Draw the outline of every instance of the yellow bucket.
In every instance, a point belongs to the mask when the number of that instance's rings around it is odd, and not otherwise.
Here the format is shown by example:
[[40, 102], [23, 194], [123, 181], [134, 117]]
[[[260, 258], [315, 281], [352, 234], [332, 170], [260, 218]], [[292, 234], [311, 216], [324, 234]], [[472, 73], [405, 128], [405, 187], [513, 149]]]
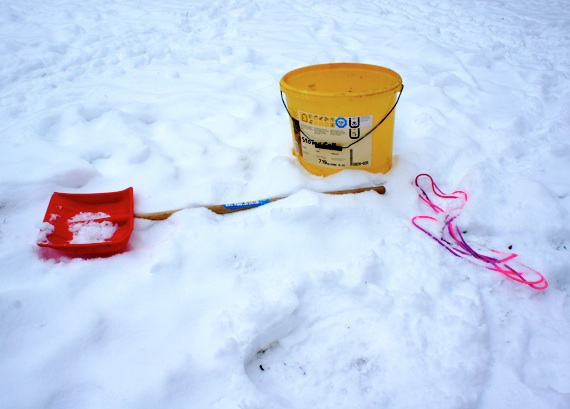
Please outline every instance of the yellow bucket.
[[304, 168], [316, 175], [326, 176], [346, 169], [358, 169], [375, 173], [388, 171], [392, 165], [392, 155], [395, 109], [403, 89], [402, 79], [399, 74], [387, 68], [373, 65], [356, 63], [332, 63], [309, 66], [291, 71], [282, 77], [280, 82], [281, 96], [285, 93], [286, 98], [283, 102], [290, 116], [294, 145], [293, 152]]

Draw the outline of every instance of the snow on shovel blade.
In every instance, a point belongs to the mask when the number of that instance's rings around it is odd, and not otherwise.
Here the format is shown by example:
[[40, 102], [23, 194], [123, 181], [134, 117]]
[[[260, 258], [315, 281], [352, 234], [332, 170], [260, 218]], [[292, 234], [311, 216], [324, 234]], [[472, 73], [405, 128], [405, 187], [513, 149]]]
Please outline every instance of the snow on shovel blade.
[[87, 194], [76, 194], [55, 192], [51, 197], [39, 234], [37, 244], [42, 247], [50, 248], [73, 255], [103, 256], [118, 253], [124, 250], [127, 245], [134, 226], [133, 218], [134, 208], [133, 189], [130, 187], [122, 191]]

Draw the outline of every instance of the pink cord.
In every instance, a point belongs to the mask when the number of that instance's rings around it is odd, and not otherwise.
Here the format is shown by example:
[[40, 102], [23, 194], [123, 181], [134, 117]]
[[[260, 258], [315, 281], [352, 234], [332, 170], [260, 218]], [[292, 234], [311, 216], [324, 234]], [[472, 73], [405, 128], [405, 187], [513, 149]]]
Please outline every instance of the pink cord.
[[[460, 190], [447, 194], [440, 189], [429, 174], [419, 174], [415, 179], [414, 183], [419, 192], [419, 196], [440, 218], [424, 215], [412, 217], [412, 222], [415, 226], [433, 239], [455, 256], [466, 259], [471, 262], [487, 269], [498, 272], [517, 282], [525, 284], [537, 290], [543, 290], [548, 287], [548, 283], [541, 273], [517, 262], [518, 270], [506, 264], [518, 256], [514, 253], [508, 253], [495, 250], [488, 250], [500, 257], [486, 255], [476, 251], [468, 244], [460, 230], [454, 223], [459, 216], [468, 199], [466, 192]], [[420, 186], [420, 178], [427, 178], [431, 183], [430, 190], [437, 198], [455, 201], [455, 206], [446, 210], [434, 202], [426, 190]], [[419, 224], [419, 219], [437, 223], [440, 230], [439, 234], [434, 234]], [[536, 280], [528, 280], [525, 275], [535, 275]]]

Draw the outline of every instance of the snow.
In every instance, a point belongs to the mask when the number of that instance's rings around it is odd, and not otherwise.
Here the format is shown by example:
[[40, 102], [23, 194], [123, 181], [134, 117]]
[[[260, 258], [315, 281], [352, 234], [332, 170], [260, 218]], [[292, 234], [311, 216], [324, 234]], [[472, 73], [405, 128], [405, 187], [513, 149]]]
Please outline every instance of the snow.
[[[570, 408], [570, 179], [570, 10], [564, 0], [543, 0], [454, 2], [449, 0], [345, 1], [296, 0], [122, 1], [19, 0], [0, 4], [0, 246], [0, 407], [5, 408], [415, 408]], [[391, 68], [402, 76], [405, 89], [396, 111], [393, 167], [386, 175], [347, 170], [325, 178], [308, 174], [293, 156], [290, 125], [279, 95], [279, 79], [289, 71], [307, 65], [341, 61], [369, 63]], [[137, 219], [127, 252], [105, 258], [47, 257], [36, 245], [37, 232], [50, 233], [42, 219], [52, 192], [90, 193], [122, 190], [134, 186], [136, 213], [189, 207], [160, 222]], [[471, 244], [518, 254], [521, 262], [544, 274], [551, 285], [541, 292], [451, 255], [411, 224], [411, 217], [429, 212], [412, 184], [417, 173], [429, 172], [444, 191], [465, 190], [470, 198], [457, 223]], [[200, 205], [243, 202], [283, 196], [287, 198], [242, 212], [218, 216]], [[388, 192], [334, 196], [321, 192], [384, 184]]]
[[111, 216], [110, 215], [104, 212], [99, 212], [95, 213], [91, 212], [80, 212], [75, 215], [68, 220], [69, 224], [85, 222], [95, 221], [95, 220], [108, 218]]
[[40, 224], [39, 228], [40, 228], [37, 239], [37, 243], [42, 243], [46, 244], [50, 243], [50, 241], [48, 237], [55, 231], [55, 226], [52, 224], [48, 222], [44, 222]]
[[98, 220], [111, 217], [109, 214], [102, 212], [92, 213], [94, 212], [80, 212], [68, 220], [69, 230], [73, 236], [69, 243], [74, 244], [78, 244], [99, 243], [104, 242], [112, 238], [118, 228], [118, 225], [108, 220], [102, 221], [96, 221]]

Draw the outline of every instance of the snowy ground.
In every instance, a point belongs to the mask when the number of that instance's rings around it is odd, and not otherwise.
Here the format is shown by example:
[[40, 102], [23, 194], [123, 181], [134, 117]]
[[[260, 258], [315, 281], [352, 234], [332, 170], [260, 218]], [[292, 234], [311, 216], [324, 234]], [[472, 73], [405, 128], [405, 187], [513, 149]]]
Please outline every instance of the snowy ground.
[[[570, 408], [570, 8], [565, 0], [398, 1], [236, 0], [189, 1], [23, 0], [1, 2], [0, 16], [0, 408], [264, 408]], [[350, 170], [322, 179], [306, 172], [292, 155], [289, 122], [279, 96], [279, 80], [287, 71], [307, 65], [343, 61], [363, 62], [389, 67], [401, 74], [406, 88], [397, 109], [393, 169], [385, 175]], [[245, 212], [220, 217], [202, 208], [181, 211], [163, 222], [136, 221], [128, 252], [108, 258], [46, 258], [35, 243], [52, 192], [100, 192], [124, 189], [133, 185], [137, 212], [292, 195], [287, 199]], [[422, 171], [432, 174], [443, 190], [465, 189], [471, 196], [459, 222], [470, 241], [499, 250], [514, 249], [521, 261], [545, 274], [551, 286], [540, 292], [452, 256], [409, 223], [412, 216], [428, 212], [411, 183]], [[388, 193], [328, 197], [317, 192], [384, 183]]]

